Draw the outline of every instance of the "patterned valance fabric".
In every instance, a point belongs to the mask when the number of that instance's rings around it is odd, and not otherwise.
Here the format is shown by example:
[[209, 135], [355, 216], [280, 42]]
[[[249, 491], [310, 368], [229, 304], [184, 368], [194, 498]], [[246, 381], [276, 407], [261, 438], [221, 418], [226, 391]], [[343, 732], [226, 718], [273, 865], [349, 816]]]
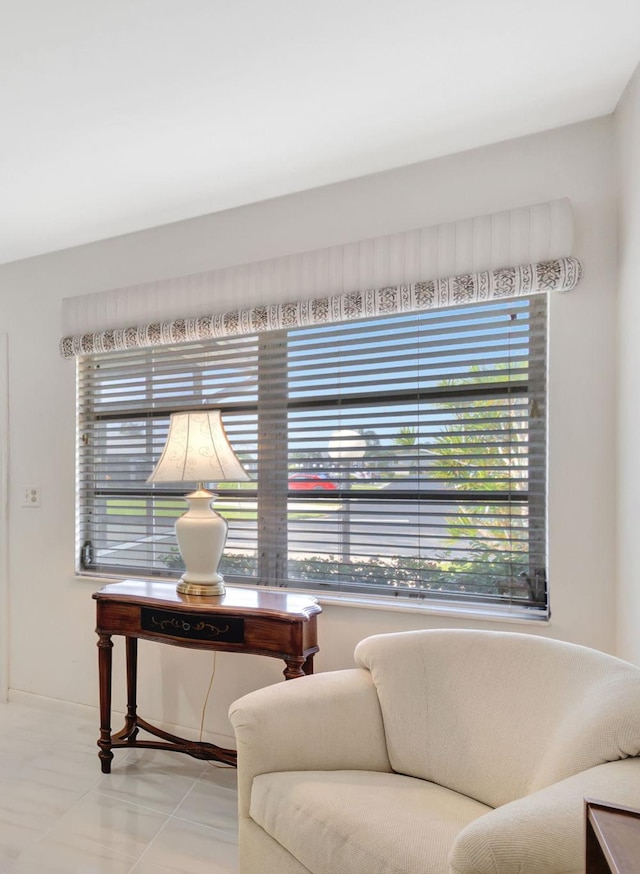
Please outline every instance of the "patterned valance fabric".
[[575, 287], [581, 277], [582, 269], [579, 259], [568, 257], [531, 264], [383, 288], [315, 298], [310, 300], [249, 309], [98, 332], [63, 338], [59, 347], [64, 359], [92, 353], [121, 351], [132, 348], [170, 345], [226, 336], [251, 334], [272, 330], [341, 322], [351, 320], [484, 302], [553, 291], [568, 291]]

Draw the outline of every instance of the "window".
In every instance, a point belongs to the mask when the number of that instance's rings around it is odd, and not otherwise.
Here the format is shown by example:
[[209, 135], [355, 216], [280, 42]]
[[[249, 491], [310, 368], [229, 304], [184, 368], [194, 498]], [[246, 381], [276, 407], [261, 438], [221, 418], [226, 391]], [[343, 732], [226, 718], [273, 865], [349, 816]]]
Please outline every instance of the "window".
[[182, 567], [173, 532], [174, 520], [185, 511], [184, 487], [145, 484], [165, 442], [170, 412], [201, 407], [220, 408], [231, 442], [253, 481], [218, 484], [216, 508], [229, 521], [229, 536], [220, 568], [227, 582], [261, 584], [391, 599], [430, 599], [512, 606], [542, 613], [547, 610], [545, 514], [546, 452], [546, 299], [542, 296], [315, 327], [299, 328], [171, 346], [89, 355], [79, 358], [78, 500], [79, 566], [83, 572], [124, 576], [179, 576]]

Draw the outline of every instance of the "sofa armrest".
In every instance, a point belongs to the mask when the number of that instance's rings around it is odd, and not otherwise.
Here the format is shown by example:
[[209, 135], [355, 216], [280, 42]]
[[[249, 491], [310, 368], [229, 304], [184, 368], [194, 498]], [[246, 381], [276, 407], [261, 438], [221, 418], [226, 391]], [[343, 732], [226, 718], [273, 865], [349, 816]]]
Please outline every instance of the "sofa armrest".
[[588, 797], [623, 806], [640, 807], [640, 758], [635, 757], [602, 764], [567, 778], [483, 815], [460, 832], [449, 857], [450, 874], [566, 874], [582, 874], [585, 863], [585, 824], [584, 799]]
[[378, 698], [369, 672], [361, 668], [317, 674], [262, 688], [240, 698], [230, 706], [229, 716], [235, 731], [238, 753], [238, 781], [240, 813], [247, 816], [252, 779], [259, 774], [295, 770], [338, 770], [345, 769], [390, 771], [382, 719]]

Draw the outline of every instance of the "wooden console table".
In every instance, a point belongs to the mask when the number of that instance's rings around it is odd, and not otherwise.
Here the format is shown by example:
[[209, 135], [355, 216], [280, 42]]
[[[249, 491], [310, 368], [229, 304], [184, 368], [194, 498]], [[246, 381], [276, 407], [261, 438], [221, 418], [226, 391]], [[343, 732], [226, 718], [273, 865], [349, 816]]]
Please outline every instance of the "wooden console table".
[[606, 804], [592, 799], [586, 799], [585, 804], [586, 832], [586, 874], [636, 874], [640, 869], [640, 810]]
[[[214, 760], [236, 765], [237, 751], [222, 748], [210, 743], [190, 741], [168, 733], [140, 718], [137, 713], [137, 642], [139, 638], [173, 645], [198, 649], [257, 654], [282, 659], [286, 664], [284, 675], [287, 680], [313, 673], [313, 656], [318, 651], [316, 618], [322, 609], [314, 598], [302, 595], [229, 587], [224, 595], [212, 597], [183, 595], [176, 592], [175, 584], [134, 580], [107, 585], [92, 596], [97, 601], [97, 625], [99, 662], [100, 722], [99, 756], [103, 773], [110, 773], [113, 748], [142, 747], [177, 751], [205, 760]], [[126, 649], [127, 709], [124, 728], [111, 734], [112, 635], [124, 635]], [[137, 738], [140, 729], [161, 739], [156, 741]]]

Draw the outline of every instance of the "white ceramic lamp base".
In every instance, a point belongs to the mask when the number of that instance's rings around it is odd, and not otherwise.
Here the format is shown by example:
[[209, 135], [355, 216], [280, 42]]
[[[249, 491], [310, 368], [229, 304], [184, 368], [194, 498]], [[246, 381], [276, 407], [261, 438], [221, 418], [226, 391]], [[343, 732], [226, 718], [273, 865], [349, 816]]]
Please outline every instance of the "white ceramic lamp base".
[[203, 488], [184, 496], [189, 505], [187, 512], [176, 521], [175, 527], [179, 550], [185, 565], [186, 569], [177, 586], [177, 591], [183, 594], [204, 596], [221, 595], [225, 592], [223, 577], [218, 572], [218, 566], [226, 541], [228, 526], [226, 520], [213, 510], [212, 503], [217, 495]]

